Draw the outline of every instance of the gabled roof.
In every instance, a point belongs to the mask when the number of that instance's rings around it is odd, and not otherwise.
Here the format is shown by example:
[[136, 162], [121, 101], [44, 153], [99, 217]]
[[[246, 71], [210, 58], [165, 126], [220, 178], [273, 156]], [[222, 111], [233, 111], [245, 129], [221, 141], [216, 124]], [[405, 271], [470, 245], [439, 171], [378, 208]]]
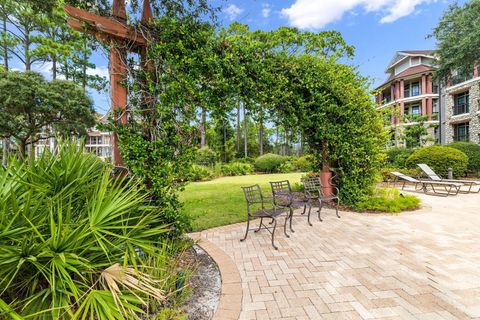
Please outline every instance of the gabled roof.
[[411, 67], [407, 69], [396, 75], [392, 74], [390, 76], [386, 81], [377, 87], [377, 89], [378, 89], [390, 82], [394, 80], [403, 78], [411, 76], [418, 74], [426, 73], [435, 71], [435, 68], [430, 66], [424, 65], [420, 65], [412, 67]]
[[401, 61], [408, 57], [413, 56], [423, 56], [427, 57], [434, 58], [434, 50], [404, 50], [400, 51], [397, 51], [385, 70], [386, 74], [393, 67]]
[[398, 52], [414, 55], [426, 55], [433, 56], [433, 55], [435, 51], [433, 50], [403, 50]]

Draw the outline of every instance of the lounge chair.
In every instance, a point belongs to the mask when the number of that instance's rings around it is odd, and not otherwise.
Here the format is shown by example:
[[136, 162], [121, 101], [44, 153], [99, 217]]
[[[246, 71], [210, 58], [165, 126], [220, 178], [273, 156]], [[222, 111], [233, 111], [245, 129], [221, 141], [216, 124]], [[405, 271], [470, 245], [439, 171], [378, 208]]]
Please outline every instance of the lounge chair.
[[456, 195], [459, 193], [460, 189], [464, 184], [454, 182], [450, 182], [427, 180], [419, 180], [409, 176], [403, 174], [399, 172], [390, 172], [398, 179], [403, 180], [402, 190], [403, 190], [407, 182], [414, 183], [416, 191], [422, 191], [427, 194], [429, 190], [428, 189], [430, 186], [434, 194], [442, 196]]
[[[460, 190], [461, 193], [478, 193], [480, 192], [480, 181], [478, 180], [466, 180], [448, 179], [444, 179], [440, 176], [435, 173], [427, 164], [417, 164], [420, 168], [429, 178], [430, 179], [434, 181], [453, 182], [460, 183], [464, 185], [464, 186], [468, 188], [468, 190]], [[479, 186], [478, 190], [476, 191], [472, 191], [473, 186]]]

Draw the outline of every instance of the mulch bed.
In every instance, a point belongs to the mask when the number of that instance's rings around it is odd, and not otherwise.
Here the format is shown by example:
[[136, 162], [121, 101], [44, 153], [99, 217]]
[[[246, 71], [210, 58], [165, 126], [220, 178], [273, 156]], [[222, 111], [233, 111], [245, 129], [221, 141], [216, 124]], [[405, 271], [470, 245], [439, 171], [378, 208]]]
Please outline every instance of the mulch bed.
[[184, 310], [188, 315], [188, 320], [207, 320], [212, 318], [218, 305], [221, 293], [221, 276], [217, 265], [213, 259], [201, 248], [195, 245], [187, 252], [185, 259], [187, 260], [196, 266], [195, 274], [190, 278], [189, 284], [192, 289], [192, 297], [185, 303]]

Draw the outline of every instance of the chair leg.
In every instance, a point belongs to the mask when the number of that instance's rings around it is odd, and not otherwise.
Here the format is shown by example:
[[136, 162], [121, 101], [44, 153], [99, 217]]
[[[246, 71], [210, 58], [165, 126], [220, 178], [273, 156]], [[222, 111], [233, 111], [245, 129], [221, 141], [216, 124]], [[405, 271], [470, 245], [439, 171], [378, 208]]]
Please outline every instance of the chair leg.
[[274, 220], [274, 224], [272, 232], [272, 245], [275, 250], [278, 250], [278, 247], [275, 245], [274, 240], [274, 236], [277, 224], [277, 223], [276, 219], [272, 219]]
[[321, 217], [321, 212], [323, 205], [323, 203], [320, 199], [319, 201], [318, 216], [318, 220], [319, 218], [320, 222], [324, 222], [323, 221]]
[[308, 206], [305, 205], [303, 210], [302, 215], [304, 215], [306, 211], [306, 207]]
[[290, 218], [289, 227], [291, 232], [293, 233], [295, 232], [292, 227], [293, 213], [293, 208], [290, 208]]
[[254, 231], [255, 233], [261, 230], [261, 229], [263, 222], [263, 216], [260, 221], [260, 223], [258, 229], [257, 229]]
[[247, 226], [245, 235], [243, 239], [241, 239], [239, 240], [243, 242], [244, 241], [245, 241], [248, 235], [249, 229], [250, 220], [250, 216], [248, 216], [247, 219]]
[[288, 214], [285, 218], [284, 229], [284, 233], [287, 238], [290, 238], [290, 236], [287, 232], [286, 227], [287, 229], [287, 223], [289, 219], [289, 218]]
[[339, 207], [339, 203], [340, 201], [341, 200], [337, 199], [336, 204], [336, 214], [337, 218], [341, 218], [341, 216], [339, 214], [339, 209], [338, 211]]
[[309, 207], [307, 219], [309, 225], [312, 226], [314, 225], [310, 222], [311, 207], [310, 205]]

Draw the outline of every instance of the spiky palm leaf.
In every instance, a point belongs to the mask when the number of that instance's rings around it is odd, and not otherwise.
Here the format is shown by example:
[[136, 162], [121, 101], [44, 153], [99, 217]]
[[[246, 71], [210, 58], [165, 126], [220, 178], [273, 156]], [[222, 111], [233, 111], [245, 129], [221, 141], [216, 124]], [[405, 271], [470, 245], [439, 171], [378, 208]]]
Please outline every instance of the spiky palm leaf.
[[146, 202], [147, 194], [137, 183], [120, 179], [112, 180], [110, 167], [94, 156], [82, 152], [82, 147], [72, 143], [60, 145], [57, 154], [46, 154], [31, 164], [11, 160], [9, 168], [0, 170], [0, 288], [0, 319], [3, 313], [41, 319], [87, 319], [105, 319], [136, 318], [145, 307], [144, 302], [152, 299], [161, 301], [164, 297], [162, 290], [162, 280], [148, 274], [144, 267], [159, 251], [152, 239], [167, 229], [159, 222], [157, 209]]

